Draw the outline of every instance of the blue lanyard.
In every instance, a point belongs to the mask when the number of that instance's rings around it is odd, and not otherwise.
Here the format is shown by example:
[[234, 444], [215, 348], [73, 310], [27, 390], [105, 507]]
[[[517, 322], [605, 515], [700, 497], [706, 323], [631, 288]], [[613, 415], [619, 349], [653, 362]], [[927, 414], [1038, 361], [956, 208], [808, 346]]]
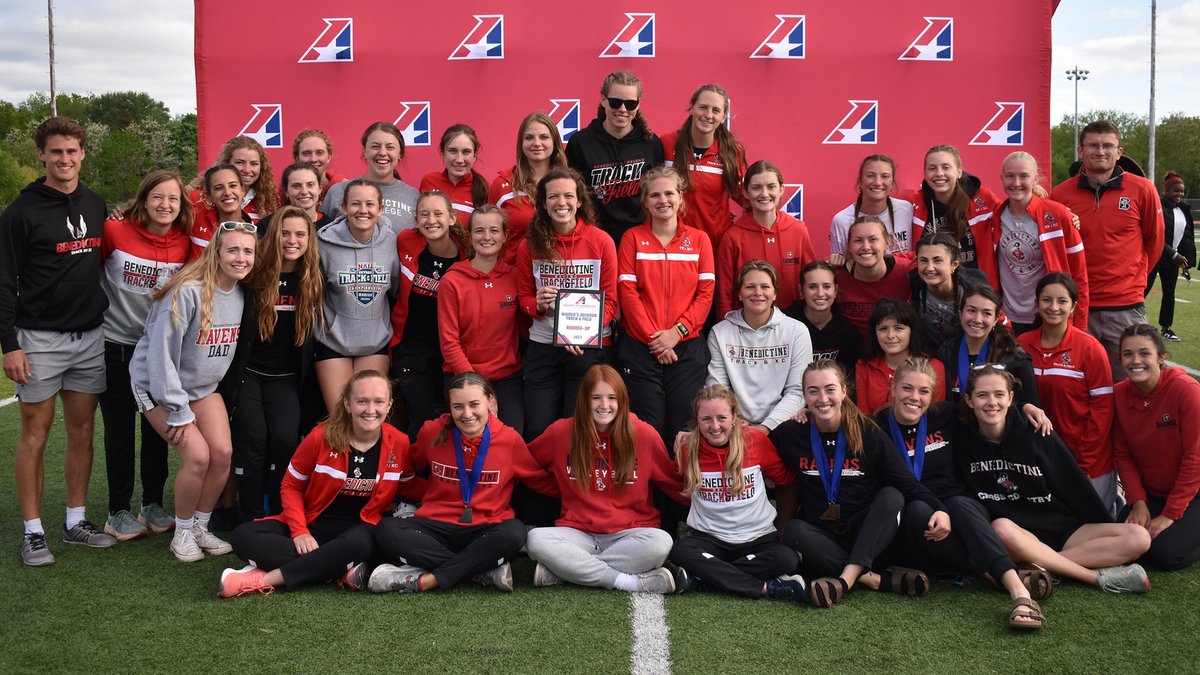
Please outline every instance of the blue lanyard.
[[987, 355], [989, 347], [990, 336], [985, 338], [980, 350], [975, 359], [971, 360], [968, 353], [967, 340], [965, 336], [960, 340], [960, 346], [958, 351], [957, 370], [958, 378], [953, 392], [961, 395], [965, 390], [969, 370], [976, 365], [987, 362]]
[[464, 506], [469, 506], [478, 483], [480, 479], [490, 443], [490, 426], [486, 424], [474, 463], [469, 474], [466, 469], [462, 435], [458, 428], [453, 429], [453, 435], [460, 488]]
[[921, 479], [925, 457], [925, 450], [927, 435], [927, 415], [921, 415], [917, 427], [914, 443], [914, 454], [910, 459], [907, 447], [895, 416], [894, 411], [889, 411], [889, 429], [894, 445], [904, 459], [910, 470], [918, 481]]
[[846, 437], [843, 429], [838, 429], [835, 449], [834, 468], [830, 467], [824, 448], [824, 444], [816, 425], [813, 421], [810, 425], [810, 439], [812, 455], [822, 482], [828, 502], [832, 503], [836, 502], [839, 491], [846, 450]]

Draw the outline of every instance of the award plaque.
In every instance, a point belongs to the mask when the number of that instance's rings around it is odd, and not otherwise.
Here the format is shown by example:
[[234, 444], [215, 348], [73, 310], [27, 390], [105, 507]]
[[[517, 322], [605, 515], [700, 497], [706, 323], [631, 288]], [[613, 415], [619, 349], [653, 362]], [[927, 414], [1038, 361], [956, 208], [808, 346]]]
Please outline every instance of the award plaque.
[[602, 347], [602, 333], [604, 325], [604, 291], [559, 290], [554, 311], [554, 346], [572, 346], [585, 349], [598, 349]]

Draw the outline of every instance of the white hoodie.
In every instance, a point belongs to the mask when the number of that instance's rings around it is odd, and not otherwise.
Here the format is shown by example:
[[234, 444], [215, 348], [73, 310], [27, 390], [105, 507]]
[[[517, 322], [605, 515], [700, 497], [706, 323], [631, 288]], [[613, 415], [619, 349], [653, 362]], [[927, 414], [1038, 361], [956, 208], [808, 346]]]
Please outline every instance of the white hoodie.
[[736, 395], [742, 417], [754, 424], [760, 424], [771, 430], [794, 415], [803, 405], [802, 374], [812, 360], [812, 344], [808, 329], [800, 322], [785, 315], [777, 308], [773, 308], [771, 318], [758, 329], [751, 328], [744, 320], [741, 309], [726, 313], [725, 319], [712, 328], [708, 340], [710, 356], [706, 384], [719, 383], [730, 387]]

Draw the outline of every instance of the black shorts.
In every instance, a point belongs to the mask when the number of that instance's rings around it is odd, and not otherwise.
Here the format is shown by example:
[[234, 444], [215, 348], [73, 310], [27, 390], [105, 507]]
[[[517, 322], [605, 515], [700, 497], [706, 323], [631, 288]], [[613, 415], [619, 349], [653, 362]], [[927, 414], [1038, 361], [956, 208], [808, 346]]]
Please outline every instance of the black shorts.
[[1057, 552], [1062, 551], [1067, 540], [1081, 527], [1086, 523], [1081, 520], [1071, 524], [1065, 525], [1060, 529], [1049, 529], [1029, 528], [1029, 531], [1033, 534], [1043, 543], [1051, 547]]
[[[318, 341], [314, 345], [314, 360], [319, 361], [342, 358], [355, 358], [353, 357], [344, 355]], [[386, 345], [372, 355], [388, 356], [388, 347]]]

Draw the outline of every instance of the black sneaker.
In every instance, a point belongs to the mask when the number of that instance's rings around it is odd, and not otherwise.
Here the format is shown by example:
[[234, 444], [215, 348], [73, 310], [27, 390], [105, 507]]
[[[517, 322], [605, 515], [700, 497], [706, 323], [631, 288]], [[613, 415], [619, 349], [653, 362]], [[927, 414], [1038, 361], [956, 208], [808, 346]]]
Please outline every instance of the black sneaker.
[[1165, 340], [1171, 342], [1181, 342], [1182, 339], [1170, 328], [1164, 328], [1162, 331], [1162, 335]]
[[673, 578], [675, 586], [674, 593], [679, 594], [695, 588], [695, 580], [688, 573], [685, 569], [670, 561], [665, 561], [664, 566], [671, 574]]
[[806, 603], [808, 599], [808, 593], [805, 581], [801, 575], [784, 575], [766, 582], [768, 600], [787, 601], [801, 603]]

